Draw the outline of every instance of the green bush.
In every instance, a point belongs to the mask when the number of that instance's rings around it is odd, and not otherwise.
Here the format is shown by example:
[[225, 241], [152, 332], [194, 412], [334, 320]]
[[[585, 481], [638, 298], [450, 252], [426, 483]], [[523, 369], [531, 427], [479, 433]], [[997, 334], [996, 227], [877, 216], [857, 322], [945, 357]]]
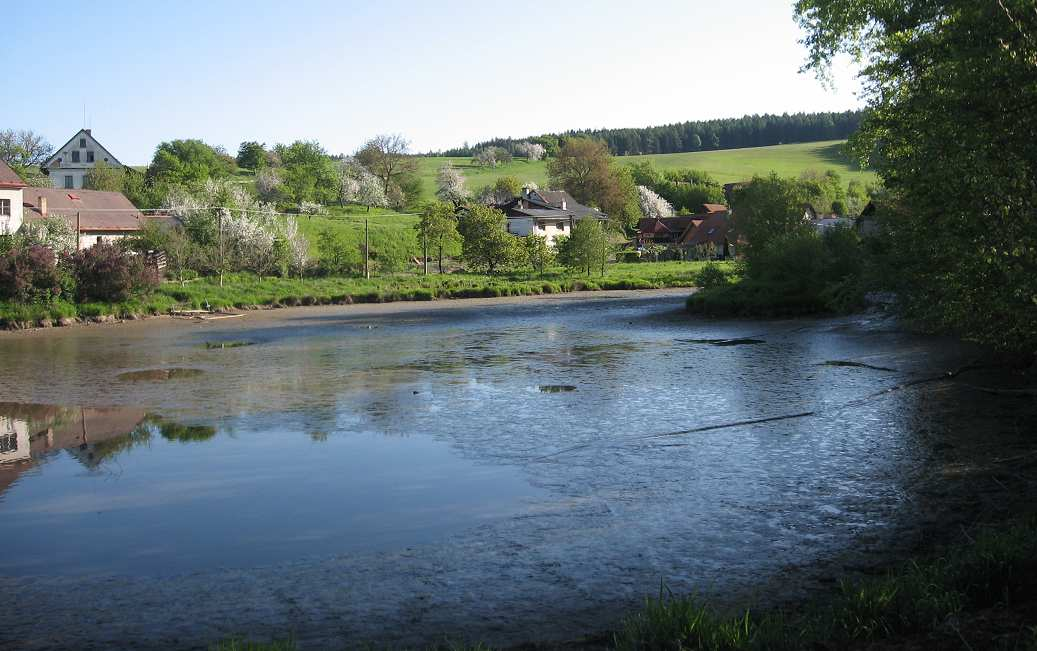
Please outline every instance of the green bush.
[[700, 288], [707, 289], [724, 286], [730, 283], [728, 275], [716, 264], [711, 262], [706, 264], [696, 276], [696, 283]]

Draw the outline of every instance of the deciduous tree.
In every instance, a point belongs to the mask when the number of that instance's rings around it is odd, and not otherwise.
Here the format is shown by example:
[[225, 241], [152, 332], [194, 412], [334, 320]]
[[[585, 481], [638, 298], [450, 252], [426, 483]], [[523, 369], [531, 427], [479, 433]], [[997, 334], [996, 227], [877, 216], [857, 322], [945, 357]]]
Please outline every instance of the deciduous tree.
[[471, 204], [462, 213], [459, 219], [458, 229], [463, 239], [462, 256], [466, 263], [474, 269], [485, 270], [491, 274], [508, 268], [521, 258], [521, 249], [518, 238], [507, 232], [507, 221], [503, 212], [494, 208], [479, 204]]
[[458, 221], [452, 204], [443, 202], [428, 202], [422, 212], [420, 221], [414, 226], [423, 245], [436, 252], [439, 273], [443, 273], [443, 261], [445, 253], [449, 251], [454, 251], [461, 242], [461, 237], [458, 231]]

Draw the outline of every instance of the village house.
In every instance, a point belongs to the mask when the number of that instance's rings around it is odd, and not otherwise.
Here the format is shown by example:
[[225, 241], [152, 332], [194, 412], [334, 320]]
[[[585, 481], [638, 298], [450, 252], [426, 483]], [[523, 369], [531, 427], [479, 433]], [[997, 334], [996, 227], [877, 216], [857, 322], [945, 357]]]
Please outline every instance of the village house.
[[640, 249], [655, 245], [673, 248], [679, 246], [684, 237], [713, 215], [727, 215], [729, 211], [728, 207], [723, 204], [702, 204], [698, 213], [694, 214], [660, 218], [643, 218], [638, 222], [635, 246]]
[[23, 222], [22, 197], [25, 184], [22, 180], [4, 161], [0, 160], [0, 235], [11, 234], [17, 231]]
[[507, 217], [507, 231], [522, 238], [533, 234], [545, 237], [548, 245], [554, 247], [558, 237], [570, 235], [577, 221], [584, 219], [596, 219], [603, 221], [607, 219], [607, 215], [596, 209], [581, 204], [564, 191], [538, 190], [525, 190], [521, 195], [501, 204], [496, 205]]
[[48, 159], [41, 166], [42, 171], [49, 176], [53, 187], [64, 189], [80, 189], [84, 187], [84, 178], [99, 161], [111, 166], [124, 167], [116, 158], [93, 137], [90, 129], [82, 129], [61, 147]]
[[682, 257], [689, 260], [702, 259], [728, 259], [734, 256], [737, 239], [734, 234], [731, 215], [728, 210], [712, 212], [696, 225], [686, 230], [681, 236], [677, 244], [682, 251]]
[[78, 234], [76, 244], [78, 250], [88, 248], [101, 241], [115, 241], [139, 231], [146, 222], [154, 220], [166, 222], [175, 218], [167, 215], [146, 215], [137, 209], [122, 193], [87, 190], [72, 190], [27, 186], [9, 166], [0, 160], [0, 233], [15, 233], [25, 224], [30, 224], [35, 221], [56, 217], [64, 219]]

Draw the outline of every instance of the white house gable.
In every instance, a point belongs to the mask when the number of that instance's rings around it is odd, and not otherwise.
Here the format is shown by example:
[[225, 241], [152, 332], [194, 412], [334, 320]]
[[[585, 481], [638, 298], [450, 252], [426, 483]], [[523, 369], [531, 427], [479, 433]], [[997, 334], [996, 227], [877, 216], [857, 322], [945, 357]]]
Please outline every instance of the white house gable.
[[50, 157], [43, 165], [44, 171], [49, 175], [53, 188], [82, 189], [84, 176], [99, 162], [103, 162], [110, 166], [123, 166], [116, 158], [93, 137], [90, 129], [82, 129]]

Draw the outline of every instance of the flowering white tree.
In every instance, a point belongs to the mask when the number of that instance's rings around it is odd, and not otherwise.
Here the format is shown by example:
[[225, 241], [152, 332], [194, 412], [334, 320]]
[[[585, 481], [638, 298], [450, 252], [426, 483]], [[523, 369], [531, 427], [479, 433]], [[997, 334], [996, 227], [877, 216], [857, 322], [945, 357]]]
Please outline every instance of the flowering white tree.
[[637, 187], [639, 198], [639, 203], [644, 217], [655, 218], [672, 217], [674, 213], [674, 209], [670, 203], [648, 187], [639, 185]]
[[537, 161], [543, 159], [546, 154], [546, 150], [544, 146], [538, 143], [533, 143], [526, 141], [515, 144], [515, 149], [517, 153], [531, 161]]
[[328, 213], [326, 207], [319, 203], [304, 200], [300, 202], [298, 208], [300, 214], [311, 215], [323, 215]]
[[256, 175], [256, 186], [257, 192], [260, 198], [265, 201], [276, 201], [280, 196], [282, 181], [278, 170], [269, 168], [263, 168], [258, 171]]
[[382, 182], [362, 165], [354, 159], [348, 159], [344, 165], [341, 186], [342, 203], [363, 205], [369, 207], [385, 207], [389, 204]]
[[301, 270], [305, 264], [308, 244], [299, 231], [294, 217], [278, 214], [273, 205], [259, 201], [241, 185], [209, 179], [196, 195], [179, 188], [170, 189], [163, 202], [165, 209], [183, 222], [188, 235], [199, 249], [198, 255], [207, 259], [207, 266], [221, 274], [227, 270], [248, 270], [263, 274], [278, 271]]
[[470, 193], [465, 186], [465, 178], [460, 170], [456, 167], [449, 164], [441, 166], [437, 175], [437, 190], [436, 195], [443, 201], [459, 204], [469, 197]]
[[496, 167], [497, 163], [497, 152], [495, 147], [485, 147], [485, 148], [478, 150], [473, 158], [473, 162], [478, 165], [490, 167]]

